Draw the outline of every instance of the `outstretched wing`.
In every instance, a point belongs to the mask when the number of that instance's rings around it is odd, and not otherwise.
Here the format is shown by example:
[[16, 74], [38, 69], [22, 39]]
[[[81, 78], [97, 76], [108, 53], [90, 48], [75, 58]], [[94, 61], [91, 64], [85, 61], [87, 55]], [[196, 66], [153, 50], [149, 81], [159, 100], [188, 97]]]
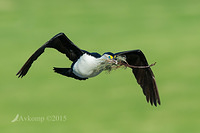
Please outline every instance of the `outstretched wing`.
[[76, 61], [84, 52], [80, 49], [72, 42], [70, 41], [64, 33], [60, 33], [56, 35], [53, 38], [48, 41], [37, 50], [27, 61], [22, 67], [16, 75], [18, 75], [18, 77], [22, 77], [21, 78], [26, 75], [32, 64], [40, 55], [44, 52], [45, 48], [53, 48], [64, 54], [72, 61]]
[[[146, 68], [141, 68], [137, 67], [139, 68], [132, 68], [132, 71], [134, 74], [138, 84], [140, 85], [143, 90], [143, 92], [146, 97], [147, 102], [151, 101], [150, 102], [152, 106], [154, 104], [156, 107], [158, 102], [158, 104], [160, 104], [160, 100], [158, 91], [154, 75], [150, 67]], [[126, 61], [129, 65], [138, 66], [148, 66], [148, 63], [142, 51], [138, 50], [135, 50], [131, 51], [127, 51], [114, 54], [117, 56], [125, 57]]]

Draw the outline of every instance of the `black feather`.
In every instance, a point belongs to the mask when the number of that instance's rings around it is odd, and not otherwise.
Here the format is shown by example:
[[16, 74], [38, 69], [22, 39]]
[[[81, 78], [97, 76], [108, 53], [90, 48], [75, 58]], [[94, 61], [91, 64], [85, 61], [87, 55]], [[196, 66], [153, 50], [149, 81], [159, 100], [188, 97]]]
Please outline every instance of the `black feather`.
[[[132, 71], [135, 76], [136, 79], [138, 84], [140, 85], [143, 90], [143, 92], [146, 97], [147, 102], [151, 101], [150, 102], [151, 104], [157, 106], [157, 103], [161, 105], [159, 96], [155, 79], [154, 75], [150, 67], [146, 68], [132, 68]], [[120, 56], [125, 57], [127, 62], [129, 65], [138, 66], [148, 66], [148, 63], [142, 51], [138, 50], [133, 50], [131, 51], [127, 51], [116, 53], [115, 56]]]
[[53, 38], [48, 41], [43, 45], [29, 58], [16, 75], [18, 75], [18, 77], [22, 77], [21, 78], [26, 75], [32, 64], [40, 55], [44, 52], [45, 48], [53, 48], [66, 55], [71, 61], [75, 61], [78, 60], [81, 55], [85, 53], [75, 45], [74, 45], [72, 41], [70, 41], [64, 33], [60, 33], [56, 35]]

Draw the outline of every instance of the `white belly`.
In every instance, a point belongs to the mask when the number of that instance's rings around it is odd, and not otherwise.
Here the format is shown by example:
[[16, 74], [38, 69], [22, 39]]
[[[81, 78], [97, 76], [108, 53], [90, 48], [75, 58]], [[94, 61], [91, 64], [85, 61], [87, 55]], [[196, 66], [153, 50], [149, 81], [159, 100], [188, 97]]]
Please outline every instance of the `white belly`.
[[85, 54], [82, 55], [77, 61], [74, 65], [73, 68], [73, 73], [78, 76], [82, 78], [88, 78], [96, 76], [102, 72], [104, 70], [102, 69], [98, 69], [100, 68], [99, 66], [101, 63], [100, 59], [96, 58], [85, 53]]

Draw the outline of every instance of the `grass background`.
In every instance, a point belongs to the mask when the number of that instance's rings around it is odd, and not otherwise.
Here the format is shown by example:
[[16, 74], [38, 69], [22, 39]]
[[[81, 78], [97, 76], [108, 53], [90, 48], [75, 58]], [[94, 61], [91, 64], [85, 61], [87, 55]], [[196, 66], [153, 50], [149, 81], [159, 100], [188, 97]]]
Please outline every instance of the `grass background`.
[[[130, 133], [134, 132], [141, 133], [200, 133], [200, 103], [200, 86], [199, 82], [200, 74], [200, 56], [199, 52], [200, 46], [200, 1], [194, 0], [142, 0], [100, 0], [59, 0], [55, 1], [43, 0], [38, 1], [28, 0], [0, 0], [0, 14], [1, 18], [0, 25], [0, 121], [0, 130], [5, 133], [22, 132], [37, 133], [44, 132], [102, 133]], [[152, 67], [156, 77], [162, 105], [157, 107], [153, 107], [149, 104], [147, 104], [140, 88], [137, 84], [130, 70], [120, 70], [114, 71], [109, 74], [103, 73], [96, 77], [85, 81], [79, 81], [56, 74], [51, 70], [53, 66], [61, 67], [70, 66], [71, 62], [63, 55], [52, 49], [49, 49], [34, 63], [27, 76], [22, 79], [18, 79], [15, 75], [22, 65], [33, 52], [53, 36], [59, 32], [63, 32], [77, 45], [81, 48], [90, 51], [96, 51], [102, 54], [107, 51], [117, 52], [126, 50], [141, 49], [145, 54], [150, 63], [157, 62], [156, 66]], [[24, 117], [29, 116], [34, 117], [41, 116], [45, 117], [50, 116], [59, 115], [68, 117], [66, 121], [46, 122], [29, 121], [12, 123], [11, 121], [18, 114]]]

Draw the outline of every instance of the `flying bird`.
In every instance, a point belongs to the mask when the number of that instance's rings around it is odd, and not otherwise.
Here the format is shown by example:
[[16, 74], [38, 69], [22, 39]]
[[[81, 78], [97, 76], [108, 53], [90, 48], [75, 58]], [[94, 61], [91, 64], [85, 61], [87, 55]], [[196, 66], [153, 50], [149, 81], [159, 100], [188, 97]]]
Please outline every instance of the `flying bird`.
[[54, 71], [59, 74], [79, 80], [85, 80], [92, 77], [99, 75], [102, 71], [106, 70], [110, 71], [122, 67], [127, 67], [131, 68], [134, 75], [136, 79], [138, 84], [140, 85], [143, 90], [143, 92], [146, 97], [148, 103], [150, 100], [151, 105], [157, 106], [157, 103], [160, 104], [160, 100], [158, 91], [154, 75], [150, 67], [154, 65], [154, 64], [149, 65], [142, 51], [140, 50], [134, 50], [115, 53], [107, 52], [102, 55], [95, 52], [90, 53], [90, 52], [83, 50], [79, 48], [63, 33], [59, 33], [52, 38], [43, 45], [37, 50], [35, 52], [26, 62], [19, 71], [16, 75], [21, 78], [26, 75], [32, 64], [40, 55], [44, 52], [45, 48], [53, 48], [64, 54], [73, 62], [70, 68], [60, 68], [54, 67]]

